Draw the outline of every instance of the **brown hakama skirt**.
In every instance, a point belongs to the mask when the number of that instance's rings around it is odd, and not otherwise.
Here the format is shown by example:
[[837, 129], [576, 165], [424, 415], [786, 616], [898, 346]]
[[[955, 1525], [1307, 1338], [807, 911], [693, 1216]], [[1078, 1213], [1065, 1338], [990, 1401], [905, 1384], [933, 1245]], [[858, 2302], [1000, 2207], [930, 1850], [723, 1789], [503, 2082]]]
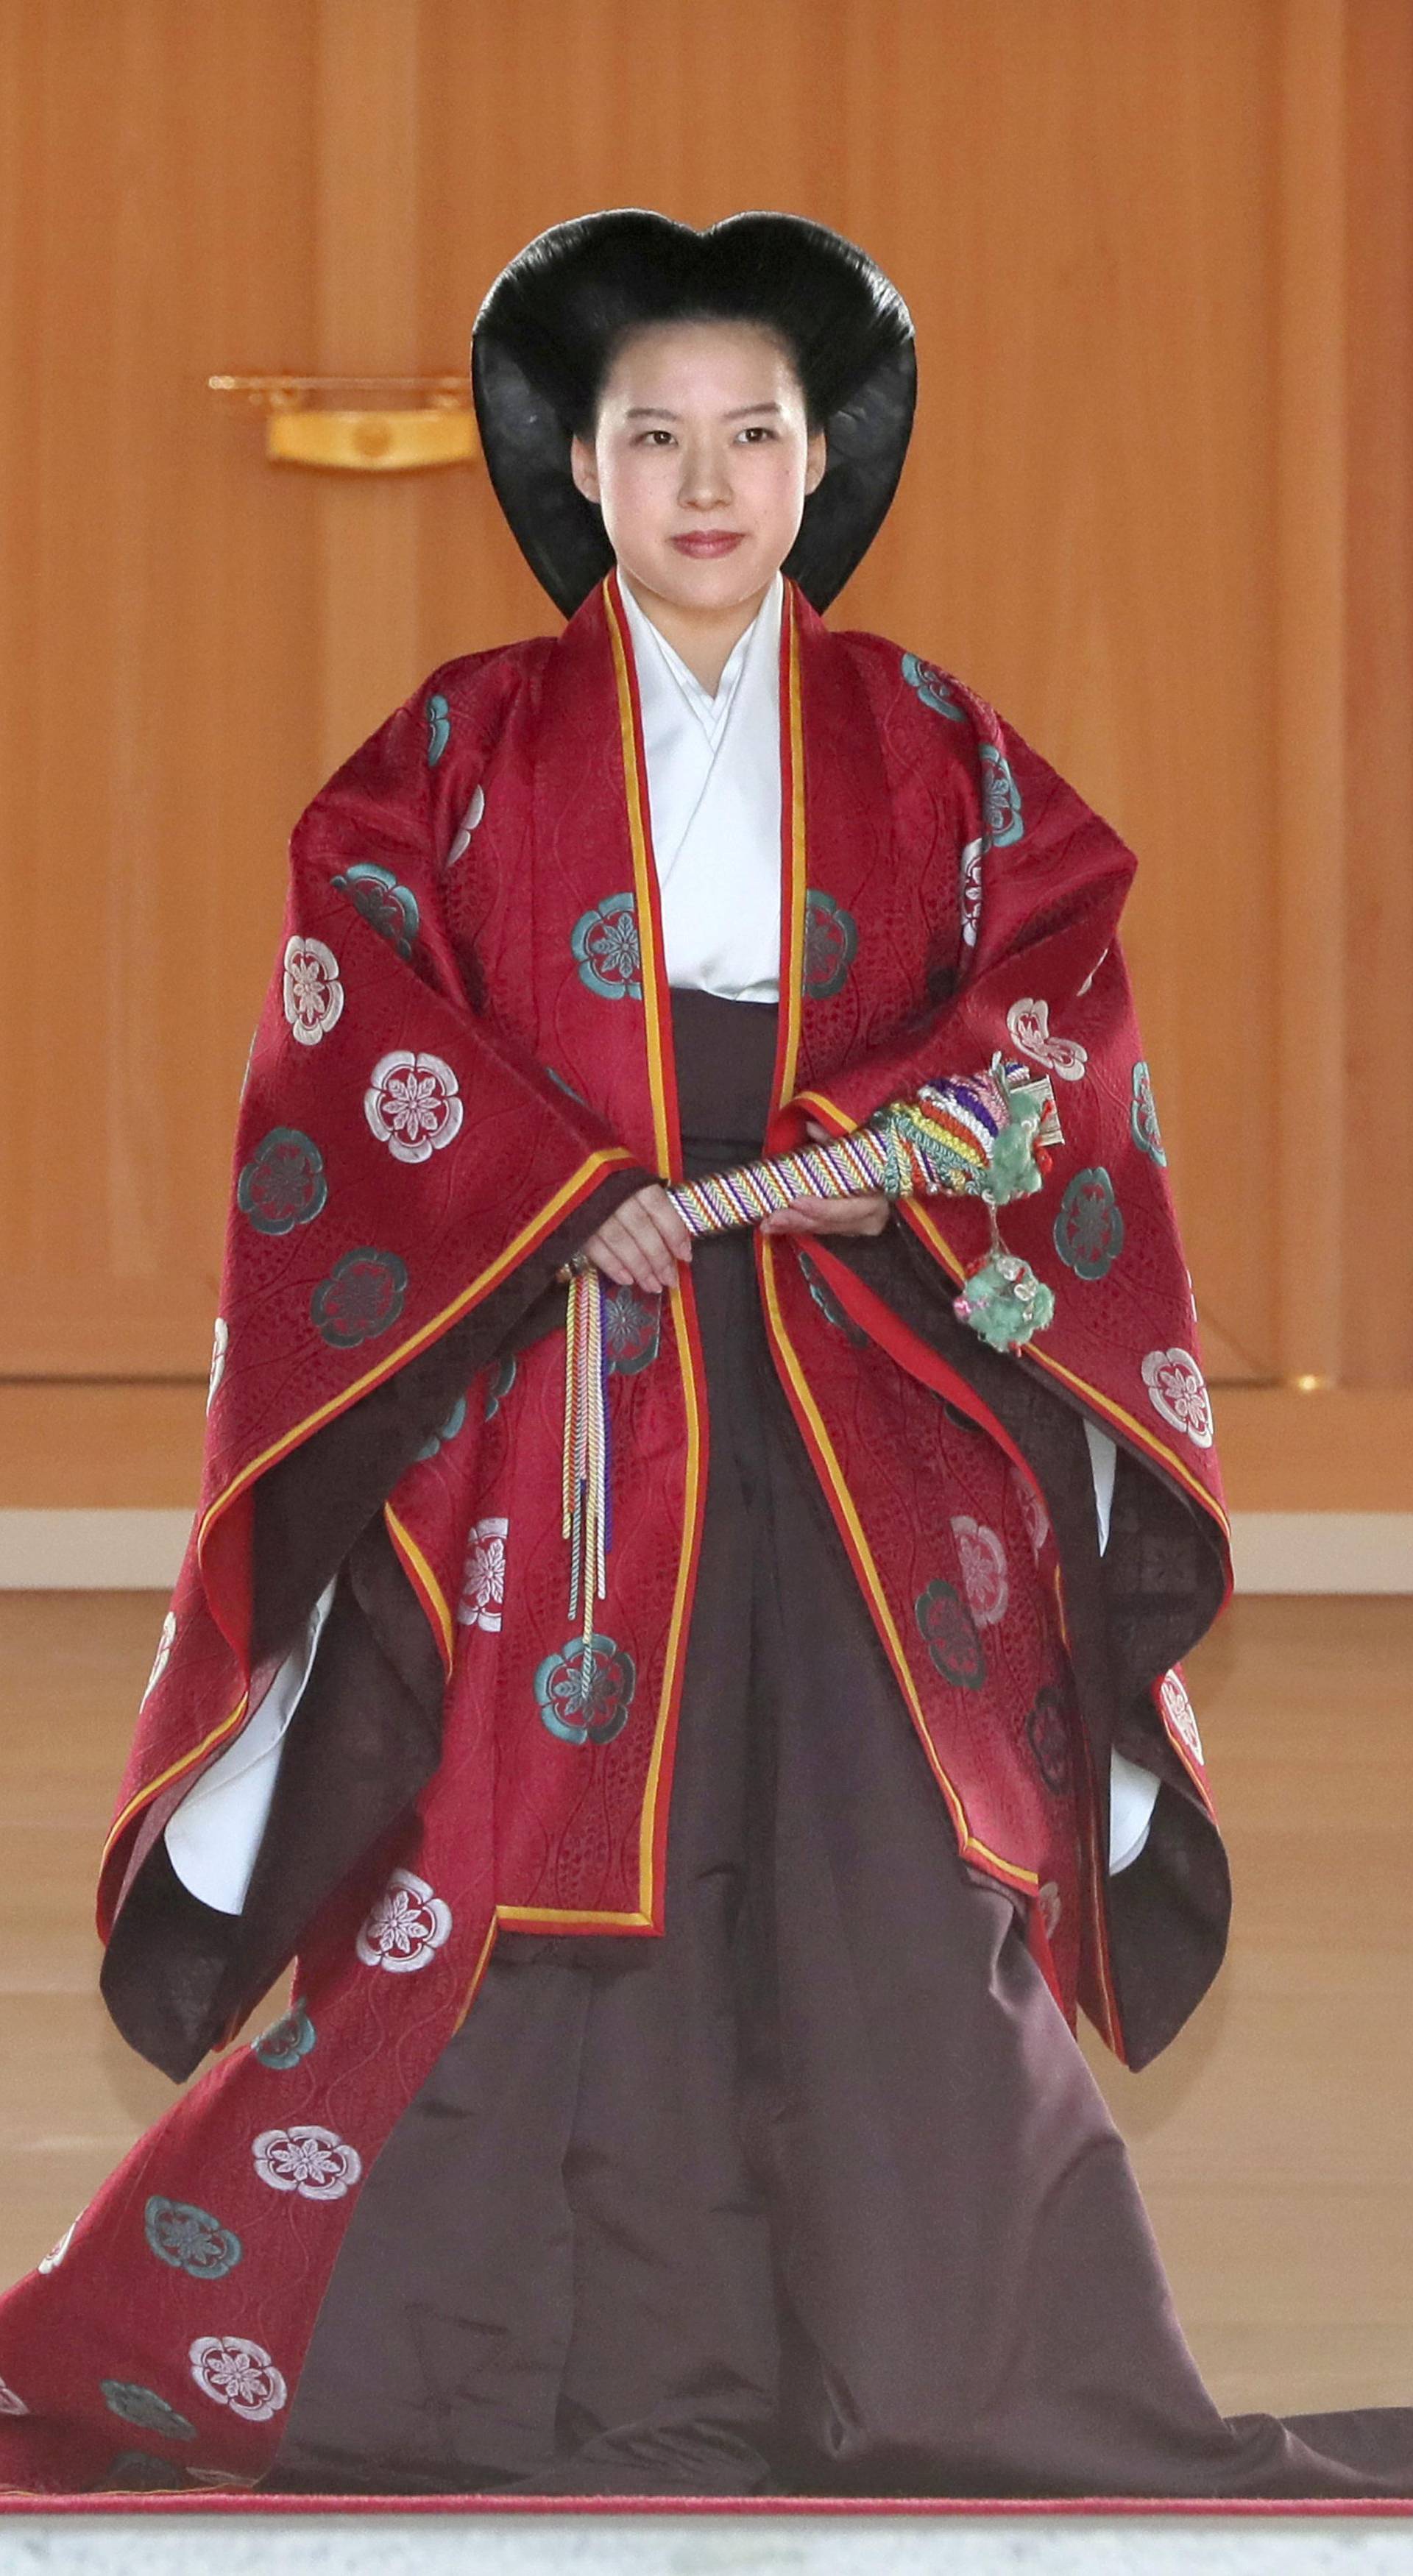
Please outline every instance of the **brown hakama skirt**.
[[[326, 2492], [1226, 2496], [1408, 2493], [1413, 2486], [1413, 2414], [1223, 2419], [1185, 2346], [1124, 2147], [1025, 1941], [1011, 1898], [962, 1864], [947, 1814], [777, 1379], [764, 1333], [748, 1235], [702, 1241], [692, 1258], [709, 1397], [709, 1478], [672, 1792], [664, 1938], [638, 1941], [501, 1937], [473, 2010], [400, 2120], [366, 2183], [333, 2275], [267, 2490]], [[681, 991], [672, 997], [688, 1174], [760, 1150], [774, 1053], [775, 1009]]]

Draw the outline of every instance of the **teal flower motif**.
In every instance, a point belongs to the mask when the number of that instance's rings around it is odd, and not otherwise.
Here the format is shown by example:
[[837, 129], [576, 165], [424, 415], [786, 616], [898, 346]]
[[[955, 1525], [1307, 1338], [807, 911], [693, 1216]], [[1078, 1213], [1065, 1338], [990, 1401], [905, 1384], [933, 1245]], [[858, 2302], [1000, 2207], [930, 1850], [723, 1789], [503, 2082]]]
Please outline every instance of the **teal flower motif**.
[[161, 2490], [184, 2486], [184, 2473], [172, 2464], [153, 2455], [130, 2449], [118, 2455], [112, 2462], [102, 2483], [106, 2488], [134, 2491]]
[[964, 720], [964, 710], [950, 692], [944, 675], [933, 665], [910, 652], [903, 652], [901, 659], [902, 677], [917, 693], [923, 704], [954, 721]]
[[595, 1632], [591, 1636], [587, 1684], [585, 1678], [582, 1636], [571, 1637], [560, 1651], [546, 1655], [535, 1671], [533, 1686], [542, 1724], [552, 1735], [574, 1746], [607, 1744], [626, 1726], [637, 1677], [633, 1657], [606, 1634]]
[[401, 884], [390, 870], [371, 862], [356, 862], [331, 880], [332, 887], [345, 893], [361, 917], [403, 957], [408, 958], [421, 924], [418, 904], [411, 890]]
[[286, 2013], [265, 2029], [251, 2044], [252, 2051], [263, 2066], [276, 2071], [288, 2071], [314, 2049], [317, 2033], [302, 1998], [295, 1998]]
[[1000, 750], [990, 743], [980, 746], [982, 808], [987, 847], [1000, 847], [1022, 839], [1024, 827], [1020, 795], [1009, 763]]
[[328, 1189], [320, 1150], [304, 1132], [281, 1126], [267, 1133], [238, 1177], [237, 1205], [258, 1234], [279, 1237], [316, 1219], [327, 1202]]
[[1058, 1255], [1082, 1281], [1093, 1282], [1104, 1278], [1123, 1249], [1125, 1228], [1110, 1176], [1105, 1167], [1088, 1167], [1075, 1174], [1066, 1188], [1053, 1227], [1053, 1238]]
[[642, 998], [641, 955], [634, 893], [628, 892], [608, 896], [580, 916], [571, 933], [570, 944], [581, 980], [589, 990], [605, 998]]
[[417, 1463], [429, 1461], [437, 1455], [443, 1446], [456, 1438], [464, 1425], [467, 1413], [466, 1399], [464, 1395], [456, 1401], [444, 1422], [425, 1445], [415, 1453]]
[[157, 2196], [148, 2199], [144, 2215], [144, 2228], [149, 2248], [162, 2261], [196, 2279], [212, 2280], [225, 2277], [241, 2261], [243, 2250], [239, 2238], [201, 2208]]
[[146, 2430], [175, 2440], [188, 2441], [196, 2439], [196, 2428], [156, 2392], [138, 2384], [106, 2379], [99, 2383], [105, 2404], [117, 2416]]
[[488, 1388], [484, 1408], [484, 1420], [492, 1419], [513, 1385], [516, 1377], [516, 1359], [513, 1352], [501, 1361]]
[[829, 1323], [842, 1331], [848, 1340], [857, 1345], [866, 1344], [869, 1337], [849, 1316], [823, 1277], [811, 1255], [797, 1244], [796, 1255], [812, 1298]]
[[325, 1342], [338, 1349], [352, 1349], [388, 1330], [402, 1314], [408, 1280], [407, 1268], [396, 1254], [360, 1246], [344, 1254], [313, 1293], [310, 1308], [311, 1320]]
[[952, 1584], [938, 1577], [928, 1584], [915, 1601], [915, 1618], [933, 1664], [950, 1684], [973, 1691], [985, 1683], [987, 1668], [981, 1640], [969, 1610]]
[[1041, 1687], [1026, 1720], [1026, 1733], [1037, 1768], [1045, 1785], [1054, 1796], [1062, 1795], [1069, 1787], [1072, 1774], [1072, 1761], [1069, 1726], [1062, 1694], [1055, 1685], [1047, 1683]]
[[807, 889], [805, 897], [804, 953], [802, 987], [806, 996], [815, 1000], [831, 997], [841, 990], [858, 947], [857, 925], [853, 914], [823, 890]]
[[435, 767], [442, 757], [450, 738], [450, 719], [448, 701], [442, 693], [433, 693], [427, 701], [426, 710], [429, 732], [427, 759], [428, 767]]
[[1145, 1060], [1139, 1059], [1132, 1068], [1131, 1131], [1135, 1142], [1155, 1163], [1166, 1166], [1167, 1158], [1162, 1143], [1154, 1100], [1149, 1066]]
[[627, 1284], [612, 1284], [604, 1300], [604, 1334], [608, 1372], [634, 1375], [658, 1356], [662, 1300], [660, 1295], [643, 1296]]

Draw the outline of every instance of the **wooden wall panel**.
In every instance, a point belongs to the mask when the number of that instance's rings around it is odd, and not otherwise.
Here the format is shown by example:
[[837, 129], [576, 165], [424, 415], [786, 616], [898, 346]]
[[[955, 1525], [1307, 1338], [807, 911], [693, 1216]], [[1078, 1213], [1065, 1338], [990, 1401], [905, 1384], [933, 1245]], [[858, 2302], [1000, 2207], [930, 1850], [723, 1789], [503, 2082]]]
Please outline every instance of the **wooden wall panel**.
[[232, 1121], [253, 1013], [273, 950], [291, 809], [314, 762], [316, 493], [263, 467], [245, 420], [220, 413], [204, 380], [227, 350], [293, 363], [311, 344], [313, 19], [305, 8], [183, 6], [181, 0], [8, 0], [2, 18], [6, 145], [0, 160], [7, 240], [0, 347], [0, 495], [5, 547], [0, 746], [5, 786], [5, 915], [0, 974], [0, 1182], [6, 1253], [0, 1285], [0, 1366], [20, 1373], [190, 1373], [209, 1349]]
[[1343, 1370], [1348, 1383], [1413, 1386], [1413, 1119], [1400, 1097], [1413, 1055], [1413, 11], [1404, 0], [1357, 0], [1349, 12], [1346, 143], [1349, 261], [1346, 329], [1348, 504], [1345, 586], [1347, 638], [1347, 912], [1329, 963], [1351, 996], [1346, 1036], [1350, 1154], [1342, 1214], [1351, 1256], [1343, 1303]]
[[[0, 1122], [0, 1374], [144, 1376], [204, 1369], [236, 1088], [274, 944], [287, 832], [322, 777], [441, 656], [555, 623], [477, 471], [341, 481], [268, 465], [257, 420], [205, 393], [214, 369], [460, 367], [476, 305], [502, 262], [539, 228], [600, 204], [651, 203], [698, 222], [756, 203], [811, 213], [863, 239], [904, 288], [921, 332], [919, 429], [891, 521], [835, 611], [954, 664], [1067, 772], [1141, 855], [1126, 932], [1214, 1378], [1413, 1384], [1413, 1119], [1397, 1069], [1407, 1060], [1413, 578], [1408, 321], [1413, 23], [1399, 0], [1054, 0], [984, 9], [967, 0], [776, 0], [765, 23], [755, 0], [540, 0], [534, 10], [435, 0], [4, 0], [0, 493], [9, 571], [0, 710], [9, 825], [0, 1053], [7, 1096], [43, 1096], [42, 1115]], [[1343, 1170], [1348, 1111], [1341, 1070], [1385, 1176], [1369, 1206]], [[1379, 1263], [1340, 1250], [1362, 1215]]]

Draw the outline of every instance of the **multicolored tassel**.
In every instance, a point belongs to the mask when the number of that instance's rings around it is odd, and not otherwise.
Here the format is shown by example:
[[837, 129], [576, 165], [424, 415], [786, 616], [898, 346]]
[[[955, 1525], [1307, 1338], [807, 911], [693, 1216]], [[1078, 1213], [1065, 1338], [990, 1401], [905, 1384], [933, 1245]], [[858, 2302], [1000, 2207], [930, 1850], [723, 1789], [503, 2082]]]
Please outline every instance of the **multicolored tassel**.
[[[755, 1222], [801, 1196], [833, 1198], [880, 1191], [891, 1199], [943, 1192], [1006, 1200], [1041, 1185], [1031, 1148], [1062, 1140], [1049, 1077], [997, 1056], [989, 1073], [920, 1086], [917, 1094], [888, 1103], [864, 1124], [843, 1135], [667, 1187], [667, 1195], [695, 1238]], [[1012, 1134], [1023, 1149], [1018, 1159], [1005, 1143]]]

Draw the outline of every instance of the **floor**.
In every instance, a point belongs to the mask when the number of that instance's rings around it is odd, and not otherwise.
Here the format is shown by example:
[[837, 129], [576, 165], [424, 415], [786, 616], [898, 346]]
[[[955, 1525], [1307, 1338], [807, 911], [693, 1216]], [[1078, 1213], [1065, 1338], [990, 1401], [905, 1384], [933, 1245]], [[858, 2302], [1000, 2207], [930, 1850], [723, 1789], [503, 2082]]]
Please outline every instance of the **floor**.
[[[1413, 2402], [1413, 2218], [1408, 2142], [1413, 2123], [1413, 1871], [1409, 1864], [1409, 1766], [1413, 1721], [1413, 1598], [1239, 1598], [1187, 1668], [1232, 1849], [1238, 1897], [1232, 1952], [1218, 1988], [1165, 2058], [1137, 2079], [1088, 2052], [1131, 2144], [1188, 2336], [1216, 2398], [1227, 2411]], [[0, 1594], [0, 2285], [34, 2265], [139, 2132], [172, 2098], [168, 2082], [133, 2056], [108, 2023], [97, 1993], [92, 1888], [135, 1710], [166, 1604], [156, 1594]]]

